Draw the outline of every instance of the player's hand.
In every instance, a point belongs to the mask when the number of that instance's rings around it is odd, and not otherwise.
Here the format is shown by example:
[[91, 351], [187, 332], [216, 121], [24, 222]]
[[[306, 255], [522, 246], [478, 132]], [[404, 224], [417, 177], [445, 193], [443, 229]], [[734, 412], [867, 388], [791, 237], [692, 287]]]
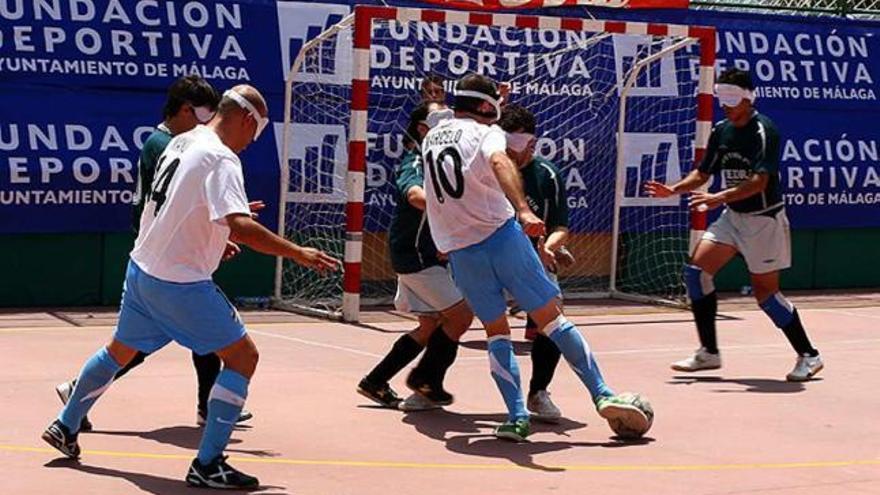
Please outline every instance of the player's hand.
[[537, 217], [531, 210], [518, 213], [518, 218], [526, 235], [530, 237], [539, 237], [546, 234], [546, 230], [544, 222]]
[[691, 193], [689, 204], [691, 210], [703, 212], [704, 211], [714, 209], [724, 204], [722, 198], [719, 194], [699, 191], [696, 191]]
[[509, 98], [511, 90], [511, 84], [508, 82], [503, 82], [498, 85], [499, 101], [499, 105], [503, 107], [505, 105], [509, 102]]
[[555, 257], [557, 264], [561, 268], [567, 268], [573, 265], [576, 261], [575, 257], [572, 254], [565, 246], [562, 246], [555, 251]]
[[241, 248], [235, 243], [231, 241], [227, 241], [222, 257], [222, 261], [228, 261], [236, 256], [241, 253]]
[[558, 265], [555, 252], [547, 248], [545, 242], [545, 238], [542, 236], [538, 238], [537, 247], [538, 253], [543, 264], [547, 270], [552, 273], [557, 273]]
[[323, 275], [324, 274], [337, 271], [341, 267], [341, 262], [337, 259], [320, 250], [314, 248], [301, 246], [296, 256], [292, 257], [294, 261], [302, 266], [312, 269]]
[[644, 190], [648, 196], [652, 197], [663, 198], [668, 197], [675, 194], [674, 190], [669, 186], [663, 183], [658, 182], [656, 181], [650, 180], [644, 183]]
[[251, 217], [255, 219], [259, 217], [259, 215], [257, 212], [265, 208], [266, 206], [264, 202], [260, 200], [249, 202], [248, 206], [251, 213]]

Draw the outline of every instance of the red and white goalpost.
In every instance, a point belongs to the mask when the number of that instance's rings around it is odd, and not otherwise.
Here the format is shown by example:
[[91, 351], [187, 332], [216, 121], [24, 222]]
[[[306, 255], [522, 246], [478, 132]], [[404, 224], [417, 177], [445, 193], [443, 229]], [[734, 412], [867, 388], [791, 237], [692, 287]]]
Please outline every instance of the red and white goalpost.
[[[687, 240], [673, 239], [681, 232], [693, 242], [706, 227], [706, 213], [688, 213], [683, 204], [653, 214], [651, 198], [632, 198], [632, 178], [645, 179], [638, 173], [671, 173], [679, 157], [650, 160], [650, 154], [641, 155], [643, 166], [626, 162], [627, 146], [643, 146], [651, 132], [670, 141], [662, 151], [670, 155], [670, 149], [697, 162], [701, 161], [712, 125], [715, 48], [715, 29], [706, 27], [470, 11], [358, 6], [353, 13], [303, 46], [288, 75], [283, 142], [281, 147], [282, 185], [279, 234], [299, 242], [318, 246], [345, 258], [341, 279], [319, 279], [290, 263], [278, 260], [275, 293], [276, 306], [356, 320], [364, 300], [387, 302], [393, 293], [393, 275], [388, 269], [384, 246], [391, 206], [365, 205], [365, 190], [368, 184], [368, 153], [374, 154], [385, 136], [405, 128], [409, 112], [419, 99], [410, 86], [395, 90], [383, 85], [383, 75], [411, 66], [414, 80], [424, 76], [424, 66], [454, 81], [459, 67], [430, 64], [436, 59], [463, 60], [462, 49], [435, 40], [453, 24], [459, 32], [483, 32], [483, 39], [530, 39], [573, 40], [568, 46], [540, 55], [548, 60], [578, 60], [595, 83], [583, 100], [538, 93], [537, 81], [558, 82], [551, 62], [542, 66], [526, 53], [521, 58], [488, 43], [473, 59], [496, 62], [487, 75], [505, 81], [497, 69], [503, 59], [522, 80], [523, 93], [512, 100], [537, 108], [562, 105], [548, 126], [562, 143], [585, 143], [573, 163], [556, 164], [586, 170], [604, 170], [605, 164], [590, 164], [591, 159], [613, 160], [609, 197], [590, 198], [593, 217], [601, 207], [610, 226], [574, 236], [573, 245], [581, 244], [578, 262], [585, 265], [572, 276], [569, 288], [565, 272], [560, 277], [566, 295], [609, 296], [628, 295], [655, 301], [675, 298], [668, 288], [662, 295], [639, 289], [659, 282], [633, 284], [640, 250], [652, 257], [644, 271], [657, 270], [659, 251], [672, 251], [663, 274], [651, 277], [678, 281], [679, 264], [687, 254]], [[679, 85], [654, 98], [648, 95], [663, 85], [645, 89], [643, 78], [662, 78], [667, 73], [675, 74]], [[401, 62], [395, 67], [382, 63], [383, 46], [417, 46], [413, 50], [401, 49]], [[395, 159], [381, 156], [371, 161], [373, 171], [392, 171]], [[616, 49], [633, 45], [641, 47], [627, 60], [624, 71]], [[333, 61], [350, 60], [350, 81], [346, 68], [328, 71]], [[588, 141], [597, 129], [607, 129], [611, 138]], [[590, 100], [581, 114], [577, 102]], [[618, 79], [603, 74], [617, 69]], [[526, 60], [518, 71], [513, 60]], [[402, 39], [403, 33], [411, 33], [413, 41]], [[654, 242], [639, 248], [634, 242]], [[605, 78], [612, 82], [600, 88]]]

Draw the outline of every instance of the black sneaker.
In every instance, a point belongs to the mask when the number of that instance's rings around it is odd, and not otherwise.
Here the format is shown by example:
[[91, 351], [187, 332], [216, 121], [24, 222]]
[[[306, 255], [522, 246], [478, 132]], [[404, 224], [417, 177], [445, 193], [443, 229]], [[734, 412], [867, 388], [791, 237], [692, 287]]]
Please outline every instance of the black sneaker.
[[454, 401], [454, 396], [446, 391], [441, 387], [434, 386], [417, 376], [415, 373], [411, 372], [407, 378], [406, 385], [414, 392], [424, 397], [439, 406], [446, 406], [451, 405]]
[[[56, 386], [56, 393], [63, 404], [66, 405], [73, 393], [77, 379], [70, 380], [72, 381], [62, 383]], [[81, 422], [79, 432], [88, 432], [93, 430], [93, 426], [87, 416], [84, 416]]]
[[387, 382], [380, 385], [375, 385], [366, 378], [363, 378], [358, 385], [357, 392], [365, 397], [382, 406], [388, 408], [397, 409], [398, 405], [402, 400], [390, 386]]
[[230, 466], [226, 461], [227, 456], [219, 456], [207, 465], [202, 465], [197, 458], [193, 460], [185, 480], [189, 486], [220, 489], [250, 489], [259, 487], [259, 482], [257, 478], [243, 473]]
[[56, 419], [53, 423], [49, 425], [42, 435], [43, 440], [69, 458], [74, 459], [79, 458], [81, 453], [77, 439], [78, 435], [75, 433], [71, 433], [65, 425]]
[[[207, 410], [197, 409], [197, 426], [204, 426], [207, 421]], [[239, 415], [236, 425], [246, 422], [253, 418], [253, 414], [249, 411], [245, 410], [242, 410]]]

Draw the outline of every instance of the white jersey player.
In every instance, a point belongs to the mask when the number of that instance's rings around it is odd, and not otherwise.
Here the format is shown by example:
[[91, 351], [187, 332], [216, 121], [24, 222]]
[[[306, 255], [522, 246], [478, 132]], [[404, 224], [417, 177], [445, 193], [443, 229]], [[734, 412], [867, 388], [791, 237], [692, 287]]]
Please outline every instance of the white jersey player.
[[649, 429], [653, 415], [650, 406], [638, 396], [616, 396], [605, 383], [589, 348], [579, 332], [561, 313], [558, 305], [559, 289], [548, 277], [531, 243], [525, 234], [536, 237], [544, 234], [544, 223], [534, 215], [526, 201], [517, 167], [506, 154], [505, 132], [492, 124], [500, 118], [499, 90], [491, 80], [473, 73], [461, 79], [456, 86], [454, 103], [455, 117], [444, 121], [426, 135], [422, 145], [428, 218], [435, 243], [440, 251], [447, 252], [455, 282], [487, 330], [491, 373], [503, 397], [509, 413], [508, 420], [496, 429], [496, 436], [520, 441], [530, 434], [529, 418], [522, 396], [519, 372], [510, 340], [510, 328], [506, 318], [506, 289], [538, 325], [542, 332], [553, 340], [588, 389], [600, 413], [620, 436], [640, 436]]
[[315, 249], [300, 247], [279, 237], [251, 219], [238, 154], [257, 138], [268, 123], [266, 102], [255, 88], [241, 84], [224, 93], [216, 116], [207, 124], [173, 138], [160, 158], [150, 196], [142, 216], [140, 232], [127, 269], [118, 324], [110, 345], [101, 348], [84, 366], [71, 397], [60, 414], [42, 435], [44, 440], [70, 458], [78, 458], [80, 453], [77, 436], [81, 421], [98, 398], [111, 386], [115, 374], [139, 352], [152, 353], [173, 340], [200, 354], [216, 353], [225, 364], [210, 393], [207, 422], [199, 450], [185, 478], [189, 485], [211, 488], [255, 488], [259, 481], [229, 466], [222, 455], [246, 399], [249, 381], [255, 370], [259, 354], [237, 313], [211, 278], [231, 240], [243, 243], [262, 253], [286, 257], [320, 271], [337, 268], [338, 261]]

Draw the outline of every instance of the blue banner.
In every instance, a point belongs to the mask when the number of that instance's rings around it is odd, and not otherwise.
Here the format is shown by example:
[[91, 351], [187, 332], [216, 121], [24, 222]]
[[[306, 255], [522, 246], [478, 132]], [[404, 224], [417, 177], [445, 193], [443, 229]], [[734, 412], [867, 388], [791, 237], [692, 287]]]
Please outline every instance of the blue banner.
[[[271, 229], [277, 226], [285, 74], [301, 45], [351, 12], [349, 2], [276, 2], [263, 0], [202, 2], [110, 1], [27, 2], [0, 2], [0, 160], [0, 233], [124, 231], [130, 229], [130, 206], [139, 148], [160, 119], [165, 89], [180, 75], [199, 72], [220, 90], [245, 81], [266, 94], [273, 126], [242, 155], [249, 197], [269, 203], [261, 218]], [[595, 17], [718, 26], [718, 70], [733, 66], [750, 69], [759, 88], [757, 107], [776, 122], [782, 135], [781, 182], [794, 228], [880, 227], [880, 162], [877, 125], [880, 66], [880, 25], [872, 22], [693, 11], [627, 11], [590, 9]], [[637, 51], [643, 57], [647, 48], [620, 36], [593, 41], [545, 32], [470, 28], [418, 34], [414, 43], [398, 28], [377, 31], [372, 57], [370, 146], [366, 197], [368, 230], [383, 230], [395, 204], [390, 172], [401, 156], [405, 111], [417, 104], [417, 78], [428, 70], [450, 74], [476, 69], [514, 83], [514, 100], [538, 110], [539, 152], [556, 163], [563, 174], [575, 232], [608, 231], [616, 156], [617, 109], [599, 98], [613, 90]], [[638, 208], [679, 210], [681, 204], [657, 205], [640, 194], [638, 184], [648, 178], [673, 180], [690, 170], [693, 154], [693, 132], [678, 124], [692, 118], [691, 95], [695, 87], [696, 53], [682, 50], [671, 65], [656, 64], [635, 84], [624, 141], [624, 230], [640, 230]], [[294, 141], [285, 165], [292, 166], [291, 186], [301, 218], [314, 223], [317, 215], [342, 215], [334, 168], [346, 155], [347, 120], [329, 114], [311, 123], [315, 133]], [[324, 48], [318, 70], [325, 88], [338, 84], [342, 103], [351, 68], [345, 41]], [[583, 9], [547, 9], [540, 14], [583, 17]], [[662, 114], [666, 124], [658, 126], [649, 119]], [[651, 107], [651, 101], [666, 101], [668, 105]], [[320, 210], [303, 206], [317, 200]]]

